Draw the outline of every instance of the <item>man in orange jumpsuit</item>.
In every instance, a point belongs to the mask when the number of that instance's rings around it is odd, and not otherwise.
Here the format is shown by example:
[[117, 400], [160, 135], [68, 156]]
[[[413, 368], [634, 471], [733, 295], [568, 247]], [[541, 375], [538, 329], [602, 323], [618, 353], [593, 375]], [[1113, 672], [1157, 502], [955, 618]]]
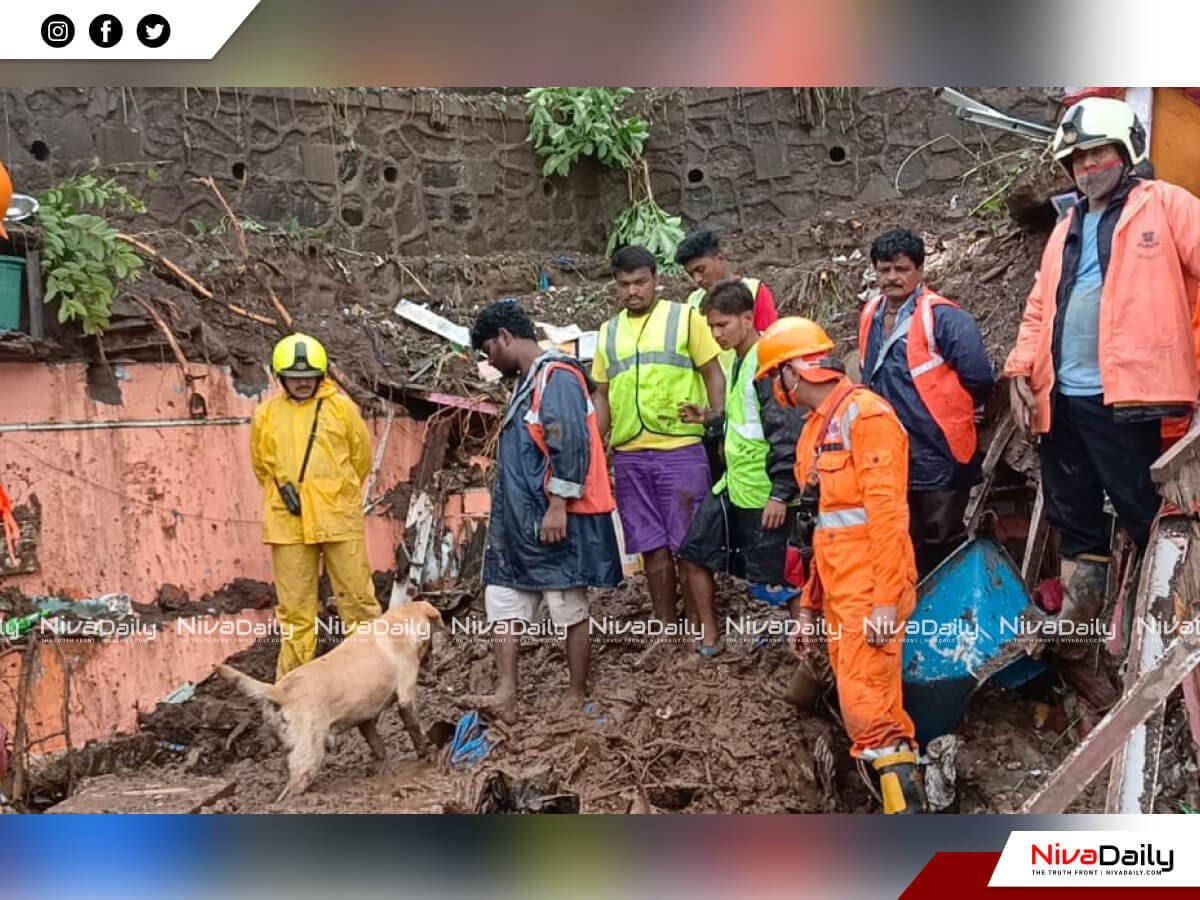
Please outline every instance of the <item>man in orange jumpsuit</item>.
[[[879, 778], [884, 813], [918, 813], [927, 810], [912, 721], [903, 709], [901, 658], [904, 627], [916, 604], [916, 567], [909, 533], [907, 436], [889, 403], [867, 389], [849, 382], [832, 353], [834, 343], [819, 325], [801, 317], [779, 319], [760, 339], [758, 378], [773, 377], [776, 396], [782, 405], [813, 409], [797, 444], [796, 477], [812, 515], [811, 547], [814, 566], [792, 611], [796, 623], [792, 648], [801, 659], [815, 648], [814, 634], [826, 634], [843, 718], [852, 743], [851, 753], [862, 765], [869, 763]], [[793, 543], [806, 547], [811, 538], [798, 532]], [[818, 629], [817, 614], [824, 614], [825, 628]]]

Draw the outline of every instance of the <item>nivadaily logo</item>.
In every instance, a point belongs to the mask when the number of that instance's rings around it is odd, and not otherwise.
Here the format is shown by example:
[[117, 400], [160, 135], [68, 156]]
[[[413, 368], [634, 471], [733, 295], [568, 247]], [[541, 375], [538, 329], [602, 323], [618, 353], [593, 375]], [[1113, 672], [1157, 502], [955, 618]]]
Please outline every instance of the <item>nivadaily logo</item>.
[[1055, 842], [1042, 846], [1035, 843], [1031, 845], [1031, 865], [1056, 868], [1077, 867], [1118, 867], [1161, 870], [1164, 874], [1174, 869], [1174, 850], [1159, 850], [1149, 843], [1140, 844], [1136, 849], [1123, 848], [1110, 844], [1101, 844], [1095, 847], [1067, 848]]

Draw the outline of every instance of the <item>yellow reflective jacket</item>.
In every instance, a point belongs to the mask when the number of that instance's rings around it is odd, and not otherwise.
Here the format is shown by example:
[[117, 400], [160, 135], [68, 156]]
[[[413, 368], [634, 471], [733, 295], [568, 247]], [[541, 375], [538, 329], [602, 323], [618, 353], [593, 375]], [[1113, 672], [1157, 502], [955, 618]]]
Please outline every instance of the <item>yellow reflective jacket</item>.
[[[263, 489], [263, 542], [269, 544], [316, 544], [364, 537], [362, 489], [372, 464], [370, 435], [356, 404], [327, 380], [323, 381], [315, 397], [298, 403], [282, 393], [262, 403], [255, 410], [251, 430], [251, 454], [254, 471]], [[301, 499], [302, 516], [295, 516], [285, 507], [277, 485], [290, 482], [297, 486]], [[319, 398], [323, 399], [311, 454], [302, 484], [298, 479]]]

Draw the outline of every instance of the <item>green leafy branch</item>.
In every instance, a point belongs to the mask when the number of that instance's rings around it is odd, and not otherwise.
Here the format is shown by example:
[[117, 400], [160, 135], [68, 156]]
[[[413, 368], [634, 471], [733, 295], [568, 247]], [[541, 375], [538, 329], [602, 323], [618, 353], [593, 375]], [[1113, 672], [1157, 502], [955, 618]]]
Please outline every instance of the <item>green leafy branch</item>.
[[531, 89], [527, 94], [529, 122], [528, 140], [538, 155], [546, 158], [542, 175], [567, 175], [572, 165], [581, 157], [591, 156], [607, 166], [624, 170], [632, 168], [640, 157], [649, 134], [649, 123], [637, 116], [621, 118], [620, 109], [633, 93], [632, 89], [545, 87]]
[[107, 211], [145, 213], [144, 203], [113, 179], [101, 180], [91, 173], [67, 180], [39, 196], [39, 217], [43, 239], [41, 260], [44, 279], [44, 302], [58, 301], [58, 322], [78, 321], [86, 335], [99, 334], [110, 324], [112, 301], [119, 283], [139, 278], [142, 262], [133, 249], [118, 240], [117, 232], [103, 215]]
[[608, 167], [626, 171], [628, 178], [629, 206], [616, 217], [610, 230], [607, 253], [627, 244], [638, 244], [646, 247], [658, 260], [664, 272], [679, 271], [674, 259], [675, 250], [684, 235], [681, 217], [668, 214], [655, 202], [650, 185], [648, 166], [642, 155], [649, 135], [649, 123], [637, 116], [622, 116], [621, 108], [634, 92], [629, 88], [600, 88], [541, 87], [527, 91], [529, 127], [528, 141], [539, 156], [544, 157], [543, 176], [566, 176], [575, 162], [589, 155]]

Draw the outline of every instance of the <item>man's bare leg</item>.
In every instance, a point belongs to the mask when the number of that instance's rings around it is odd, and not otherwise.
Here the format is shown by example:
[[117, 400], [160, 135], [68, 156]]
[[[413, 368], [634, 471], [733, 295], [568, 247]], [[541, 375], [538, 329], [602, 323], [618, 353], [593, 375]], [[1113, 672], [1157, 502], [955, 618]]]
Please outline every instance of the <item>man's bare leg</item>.
[[504, 634], [494, 634], [492, 638], [492, 653], [497, 672], [496, 690], [491, 695], [469, 695], [463, 698], [463, 704], [485, 710], [495, 715], [503, 721], [510, 724], [516, 720], [517, 683], [519, 647], [518, 636], [511, 633], [512, 628], [506, 628]]
[[569, 687], [563, 698], [563, 708], [578, 710], [586, 700], [591, 646], [588, 620], [569, 626], [566, 635], [566, 650], [569, 673]]
[[686, 594], [690, 599], [694, 612], [695, 620], [689, 615], [689, 621], [694, 621], [703, 629], [701, 642], [703, 646], [716, 646], [718, 639], [718, 628], [715, 610], [715, 584], [712, 572], [699, 564], [680, 559], [677, 563]]
[[674, 624], [677, 619], [677, 584], [674, 558], [668, 548], [664, 547], [643, 554], [644, 567], [654, 615], [661, 621], [668, 624]]

